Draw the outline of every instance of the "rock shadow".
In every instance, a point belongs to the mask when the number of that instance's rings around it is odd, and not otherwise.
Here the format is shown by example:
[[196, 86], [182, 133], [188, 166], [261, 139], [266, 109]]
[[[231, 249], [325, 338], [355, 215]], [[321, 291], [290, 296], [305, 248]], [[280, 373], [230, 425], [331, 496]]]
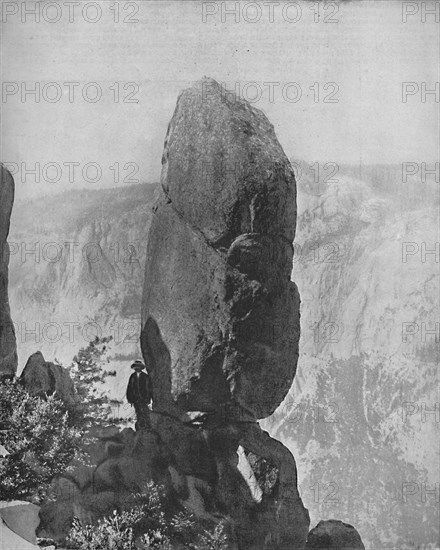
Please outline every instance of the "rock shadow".
[[140, 343], [143, 356], [148, 372], [151, 377], [153, 386], [153, 410], [178, 416], [177, 408], [172, 399], [171, 366], [171, 355], [163, 339], [158, 325], [154, 318], [150, 316], [146, 321], [141, 332]]

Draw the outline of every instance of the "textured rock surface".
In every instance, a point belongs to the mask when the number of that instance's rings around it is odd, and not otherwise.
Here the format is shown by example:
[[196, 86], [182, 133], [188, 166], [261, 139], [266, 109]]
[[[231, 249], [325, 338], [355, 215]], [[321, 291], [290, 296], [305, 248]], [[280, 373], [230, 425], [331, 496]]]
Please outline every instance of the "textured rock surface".
[[357, 530], [352, 526], [337, 520], [320, 521], [317, 526], [309, 532], [307, 540], [306, 550], [365, 550], [365, 547]]
[[[175, 504], [185, 507], [198, 518], [216, 524], [221, 517], [230, 524], [240, 550], [290, 550], [304, 547], [309, 525], [308, 512], [303, 506], [297, 490], [296, 466], [293, 456], [280, 442], [274, 440], [255, 423], [223, 424], [213, 419], [201, 426], [185, 423], [166, 414], [151, 412], [152, 429], [135, 432], [129, 428], [117, 433], [112, 430], [101, 433], [99, 441], [87, 450], [97, 466], [90, 468], [80, 466], [52, 483], [52, 492], [57, 500], [42, 507], [39, 535], [60, 540], [66, 535], [74, 515], [84, 523], [91, 522], [121, 506], [132, 494], [147, 491], [151, 480], [163, 486]], [[240, 468], [238, 448], [272, 465], [273, 483], [266, 485], [260, 471], [255, 468], [255, 462], [242, 457]], [[258, 485], [258, 492], [249, 488], [249, 474]]]
[[8, 170], [2, 165], [0, 165], [1, 174], [0, 183], [0, 376], [11, 376], [15, 374], [17, 366], [17, 355], [15, 335], [10, 315], [8, 295], [8, 275], [9, 249], [6, 240], [8, 236], [10, 223], [10, 219], [14, 197], [14, 180]]
[[149, 235], [142, 312], [142, 349], [145, 359], [151, 368], [155, 390], [155, 408], [174, 412], [190, 410], [215, 410], [225, 403], [236, 404], [252, 418], [265, 418], [279, 405], [289, 389], [294, 378], [298, 353], [299, 325], [299, 297], [295, 284], [290, 280], [296, 219], [296, 189], [293, 171], [275, 135], [273, 127], [263, 113], [219, 86], [215, 81], [206, 78], [181, 93], [167, 133], [163, 158], [162, 184], [163, 196], [158, 202]]
[[46, 362], [42, 354], [39, 351], [30, 356], [22, 373], [20, 379], [29, 393], [38, 396], [50, 395], [54, 393], [68, 405], [74, 403], [75, 397], [75, 391], [73, 383], [68, 373], [68, 371], [59, 365], [50, 362]]

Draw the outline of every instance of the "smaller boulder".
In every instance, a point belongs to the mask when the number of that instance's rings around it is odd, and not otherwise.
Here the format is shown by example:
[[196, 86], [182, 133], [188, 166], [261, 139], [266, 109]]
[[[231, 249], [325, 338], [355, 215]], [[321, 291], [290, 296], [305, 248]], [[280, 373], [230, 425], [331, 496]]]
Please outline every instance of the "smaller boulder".
[[44, 358], [41, 352], [37, 352], [30, 356], [20, 377], [20, 379], [28, 392], [32, 395], [42, 397], [51, 393], [55, 390], [55, 380], [51, 380], [50, 372], [46, 365]]
[[0, 540], [1, 548], [5, 550], [39, 550], [39, 546], [30, 543], [18, 535], [12, 530], [8, 526], [0, 517]]
[[320, 521], [317, 526], [310, 531], [307, 538], [306, 550], [365, 550], [365, 547], [358, 532], [354, 527], [339, 520], [327, 520], [325, 521]]
[[[22, 546], [23, 550], [28, 548], [24, 541], [30, 543], [29, 548], [36, 544], [36, 529], [39, 524], [39, 507], [31, 503], [24, 501], [2, 501], [0, 504], [0, 520], [11, 530], [13, 534], [21, 538]], [[3, 546], [0, 537], [0, 547], [11, 550], [13, 546]], [[11, 535], [11, 540], [15, 541], [15, 537]], [[0, 533], [2, 532], [0, 527]]]
[[67, 370], [59, 365], [45, 361], [43, 354], [39, 351], [30, 356], [20, 377], [20, 379], [28, 392], [32, 395], [42, 397], [52, 395], [54, 392], [65, 404], [70, 405], [74, 404], [75, 400], [75, 391], [72, 379], [71, 379]]

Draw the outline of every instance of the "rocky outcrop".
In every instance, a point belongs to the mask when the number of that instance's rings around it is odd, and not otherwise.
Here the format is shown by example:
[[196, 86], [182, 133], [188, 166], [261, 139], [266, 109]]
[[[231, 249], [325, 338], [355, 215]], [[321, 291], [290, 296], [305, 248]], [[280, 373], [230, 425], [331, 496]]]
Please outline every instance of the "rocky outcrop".
[[[240, 550], [304, 548], [310, 518], [298, 494], [295, 460], [286, 447], [261, 430], [256, 421], [271, 414], [288, 392], [295, 375], [298, 354], [299, 324], [299, 296], [295, 284], [290, 281], [296, 220], [296, 189], [293, 171], [265, 115], [222, 87], [212, 79], [204, 78], [181, 94], [168, 129], [162, 162], [162, 195], [154, 209], [155, 213], [149, 233], [142, 310], [141, 348], [153, 381], [153, 406], [152, 427], [171, 457], [169, 471], [179, 499], [199, 517], [229, 517]], [[185, 427], [185, 422], [199, 426]]]
[[[131, 428], [119, 431], [114, 428], [96, 432], [97, 442], [86, 449], [96, 466], [92, 467], [80, 466], [52, 483], [52, 493], [56, 500], [42, 507], [39, 535], [62, 541], [75, 515], [84, 523], [90, 523], [124, 505], [134, 494], [147, 492], [151, 482], [164, 487], [171, 501], [187, 509], [201, 520], [216, 524], [221, 518], [229, 522], [239, 550], [274, 549], [288, 550], [303, 547], [308, 531], [308, 514], [298, 495], [295, 459], [282, 444], [273, 440], [254, 423], [224, 424], [211, 419], [202, 426], [183, 422], [166, 414], [151, 412], [151, 429], [134, 432]], [[258, 485], [258, 491], [252, 490], [249, 485], [250, 475]], [[263, 474], [262, 461], [271, 473], [270, 477]], [[239, 457], [238, 448], [245, 452]]]
[[0, 181], [0, 376], [14, 376], [17, 366], [17, 352], [14, 328], [11, 320], [8, 296], [8, 276], [9, 248], [6, 240], [8, 236], [10, 223], [10, 219], [14, 197], [14, 181], [12, 176], [8, 170], [0, 163], [1, 176]]
[[296, 462], [288, 449], [261, 429], [256, 420], [270, 414], [284, 398], [295, 376], [299, 334], [299, 294], [290, 279], [296, 218], [295, 181], [290, 165], [265, 115], [240, 99], [228, 94], [212, 79], [204, 79], [180, 95], [167, 135], [163, 160], [162, 195], [157, 204], [149, 234], [143, 299], [141, 347], [153, 381], [153, 409], [139, 431], [107, 429], [95, 434], [99, 443], [87, 449], [96, 467], [80, 468], [53, 483], [56, 501], [42, 508], [40, 535], [61, 539], [74, 516], [86, 524], [123, 505], [133, 494], [145, 492], [151, 482], [162, 485], [174, 503], [189, 510], [202, 522], [227, 522], [234, 543], [230, 550], [303, 550], [309, 527], [309, 516], [298, 493]]
[[20, 377], [20, 379], [27, 391], [32, 395], [42, 397], [54, 394], [67, 405], [73, 405], [75, 402], [75, 391], [72, 379], [71, 379], [67, 370], [61, 366], [50, 362], [46, 362], [41, 352], [39, 351], [30, 356]]
[[61, 541], [67, 533], [74, 516], [85, 524], [92, 522], [116, 509], [121, 509], [131, 499], [133, 494], [148, 493], [151, 482], [164, 487], [175, 505], [185, 506], [199, 516], [213, 521], [213, 516], [205, 510], [206, 504], [198, 491], [203, 489], [207, 494], [213, 492], [209, 485], [215, 483], [216, 477], [215, 462], [208, 449], [202, 433], [174, 419], [152, 414], [152, 422], [156, 429], [134, 432], [130, 427], [120, 431], [116, 428], [99, 429], [88, 434], [89, 444], [84, 448], [95, 467], [80, 465], [64, 476], [57, 479], [52, 483], [51, 493], [55, 500], [41, 508], [39, 534]]
[[296, 220], [296, 190], [293, 170], [275, 135], [273, 127], [264, 114], [222, 87], [212, 79], [205, 78], [181, 93], [166, 135], [161, 182], [163, 193], [157, 205], [149, 234], [142, 311], [142, 351], [152, 374], [155, 391], [155, 408], [175, 413], [189, 410], [214, 411], [227, 404], [237, 408], [251, 419], [263, 418], [272, 413], [286, 395], [294, 378], [298, 354], [299, 324], [299, 296], [295, 284], [290, 281]]
[[365, 550], [365, 547], [357, 530], [352, 526], [337, 520], [328, 520], [326, 521], [320, 521], [316, 527], [310, 531], [307, 540], [306, 550]]

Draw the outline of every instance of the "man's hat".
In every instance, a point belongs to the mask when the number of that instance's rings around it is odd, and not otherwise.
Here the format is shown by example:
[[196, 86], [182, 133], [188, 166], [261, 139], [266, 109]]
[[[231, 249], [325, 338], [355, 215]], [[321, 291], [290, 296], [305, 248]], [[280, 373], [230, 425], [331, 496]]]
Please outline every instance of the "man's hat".
[[145, 369], [146, 367], [140, 360], [136, 360], [131, 366], [132, 370], [133, 369], [136, 367], [140, 367], [141, 369]]

